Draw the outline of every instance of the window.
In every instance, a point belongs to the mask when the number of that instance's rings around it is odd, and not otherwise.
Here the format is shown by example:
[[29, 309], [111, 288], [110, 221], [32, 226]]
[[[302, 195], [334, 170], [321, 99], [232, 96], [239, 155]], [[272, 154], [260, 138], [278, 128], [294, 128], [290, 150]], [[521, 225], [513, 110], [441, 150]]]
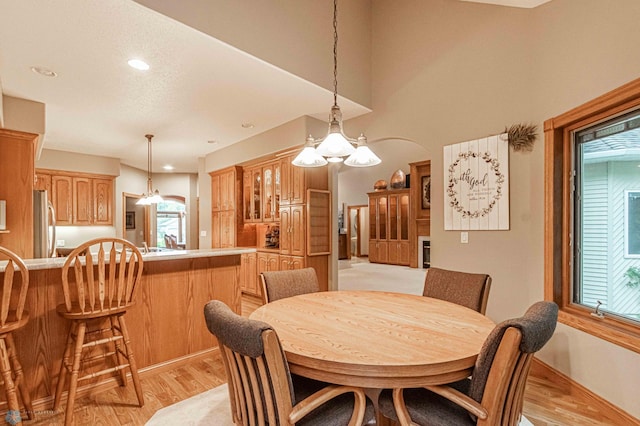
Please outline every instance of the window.
[[157, 247], [167, 248], [165, 236], [171, 236], [175, 237], [178, 247], [184, 248], [186, 245], [186, 207], [183, 200], [176, 200], [165, 197], [164, 201], [157, 204], [156, 218], [157, 230], [156, 234], [157, 240]]
[[[563, 323], [640, 353], [640, 83], [639, 79], [568, 112], [545, 122], [545, 298], [557, 302], [561, 309], [559, 320]], [[596, 307], [602, 316], [595, 315]]]
[[625, 191], [625, 228], [624, 235], [625, 239], [624, 243], [625, 253], [625, 257], [630, 258], [640, 258], [640, 191]]

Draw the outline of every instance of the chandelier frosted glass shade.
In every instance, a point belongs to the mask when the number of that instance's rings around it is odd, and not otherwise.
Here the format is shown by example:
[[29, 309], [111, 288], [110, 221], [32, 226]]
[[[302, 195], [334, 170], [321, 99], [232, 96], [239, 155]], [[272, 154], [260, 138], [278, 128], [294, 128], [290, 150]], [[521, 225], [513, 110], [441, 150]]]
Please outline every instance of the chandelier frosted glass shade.
[[327, 164], [327, 160], [319, 154], [314, 147], [314, 139], [312, 136], [308, 136], [304, 149], [300, 152], [292, 162], [293, 165], [301, 167], [319, 167], [323, 166]]
[[376, 165], [382, 163], [379, 157], [373, 153], [367, 145], [367, 140], [363, 133], [358, 138], [357, 148], [356, 148], [354, 153], [345, 160], [344, 164], [353, 167], [368, 167]]

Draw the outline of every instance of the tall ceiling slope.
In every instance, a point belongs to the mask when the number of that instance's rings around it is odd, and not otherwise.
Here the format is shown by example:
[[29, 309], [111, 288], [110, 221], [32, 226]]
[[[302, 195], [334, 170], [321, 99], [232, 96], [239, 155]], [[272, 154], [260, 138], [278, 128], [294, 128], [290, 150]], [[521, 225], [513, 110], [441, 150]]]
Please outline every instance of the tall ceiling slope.
[[[136, 2], [187, 25], [329, 90], [333, 90], [333, 33], [332, 24], [333, 0], [232, 1], [224, 0], [135, 0]], [[371, 0], [340, 0], [338, 4], [338, 27], [339, 31], [338, 54], [338, 90], [341, 95], [364, 106], [371, 106]]]

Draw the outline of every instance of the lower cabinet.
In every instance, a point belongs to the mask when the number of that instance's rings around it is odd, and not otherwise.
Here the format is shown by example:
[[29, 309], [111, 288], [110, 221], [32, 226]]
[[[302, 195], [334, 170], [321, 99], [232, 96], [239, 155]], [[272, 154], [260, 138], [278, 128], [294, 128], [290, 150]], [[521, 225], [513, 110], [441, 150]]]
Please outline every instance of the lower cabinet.
[[405, 265], [409, 266], [409, 242], [397, 242], [391, 241], [387, 243], [388, 245], [388, 261], [390, 264]]
[[257, 255], [257, 277], [261, 273], [267, 271], [275, 271], [280, 270], [279, 263], [280, 259], [280, 255], [276, 253], [258, 252]]
[[386, 241], [382, 241], [370, 240], [369, 245], [369, 261], [377, 263], [389, 263], [389, 243]]
[[280, 255], [279, 263], [280, 265], [279, 270], [290, 270], [301, 269], [305, 267], [305, 258], [298, 256], [292, 256]]
[[258, 296], [260, 296], [261, 292], [258, 279], [257, 264], [257, 253], [246, 253], [241, 255], [241, 266], [242, 270], [240, 287], [242, 292]]

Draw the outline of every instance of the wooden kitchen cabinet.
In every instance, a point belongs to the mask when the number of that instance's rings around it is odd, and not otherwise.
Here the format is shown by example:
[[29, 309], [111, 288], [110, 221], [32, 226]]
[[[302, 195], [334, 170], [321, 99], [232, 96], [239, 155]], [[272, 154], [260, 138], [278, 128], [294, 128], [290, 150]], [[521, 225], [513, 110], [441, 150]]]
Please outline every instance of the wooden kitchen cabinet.
[[281, 175], [282, 179], [281, 186], [281, 204], [300, 204], [305, 202], [307, 183], [305, 177], [306, 169], [304, 168], [292, 166], [291, 162], [295, 156], [285, 157], [281, 163]]
[[280, 208], [280, 250], [281, 254], [297, 256], [305, 256], [305, 205], [293, 205]]
[[276, 271], [280, 270], [279, 266], [280, 255], [276, 253], [264, 252], [257, 252], [257, 275], [259, 276], [260, 273], [268, 271]]
[[73, 225], [73, 201], [73, 179], [69, 176], [64, 176], [54, 175], [52, 178], [52, 184], [51, 201], [54, 207], [56, 215], [56, 226], [67, 225]]
[[245, 253], [241, 255], [241, 291], [259, 297], [261, 294], [261, 290], [258, 284], [257, 259], [257, 253]]
[[44, 190], [48, 192], [49, 201], [50, 199], [51, 201], [52, 177], [50, 174], [40, 173], [36, 173], [36, 177], [35, 181], [34, 190]]
[[288, 270], [301, 269], [305, 267], [305, 258], [302, 256], [297, 256], [279, 255], [279, 270]]
[[[232, 167], [210, 173], [212, 186], [212, 214], [211, 218], [212, 227], [211, 231], [212, 237], [212, 248], [221, 248], [241, 246], [255, 246], [255, 228], [242, 228], [243, 212], [239, 210], [242, 203], [242, 168], [238, 166], [232, 166]], [[217, 199], [220, 200], [218, 208], [218, 203]]]
[[38, 138], [37, 134], [22, 132], [0, 128], [0, 200], [6, 200], [6, 230], [0, 233], [0, 245], [14, 252], [24, 258], [32, 258], [34, 253], [33, 246], [33, 201], [32, 192], [34, 188], [34, 173], [35, 151]]
[[113, 222], [113, 181], [109, 179], [92, 179], [93, 207], [93, 225], [111, 225]]
[[73, 189], [72, 198], [72, 219], [74, 225], [89, 225], [93, 224], [93, 215], [92, 208], [93, 204], [92, 199], [92, 188], [90, 179], [81, 177], [73, 177], [72, 180]]
[[105, 175], [97, 175], [82, 173], [43, 169], [36, 170], [36, 189], [49, 189], [49, 198], [53, 205], [56, 213], [57, 225], [61, 226], [68, 225], [103, 225], [108, 226], [113, 225], [114, 185], [114, 177]]
[[280, 212], [281, 182], [280, 162], [275, 162], [262, 167], [263, 188], [262, 191], [263, 207], [263, 222], [271, 222], [278, 221]]

